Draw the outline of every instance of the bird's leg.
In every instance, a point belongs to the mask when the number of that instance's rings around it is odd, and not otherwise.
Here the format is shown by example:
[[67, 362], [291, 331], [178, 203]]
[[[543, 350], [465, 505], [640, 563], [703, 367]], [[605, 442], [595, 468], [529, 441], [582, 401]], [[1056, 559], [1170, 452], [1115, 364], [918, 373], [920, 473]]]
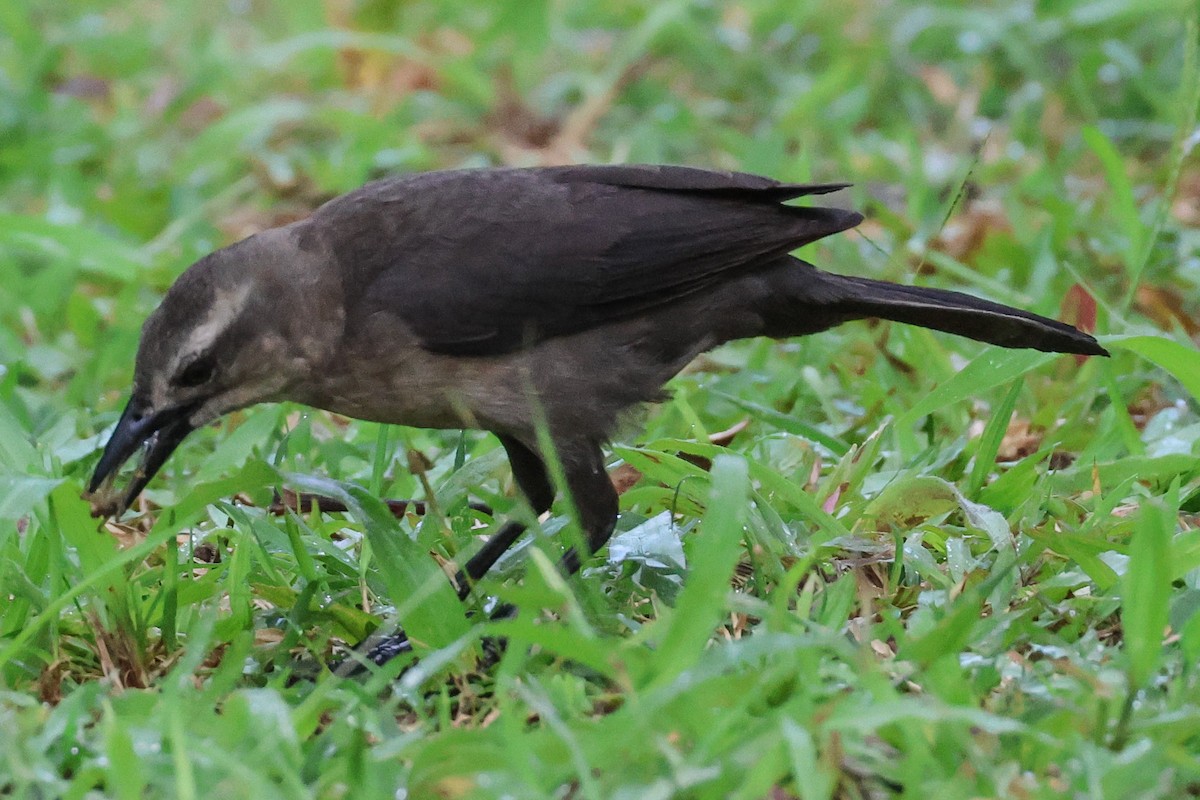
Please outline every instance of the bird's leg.
[[[593, 554], [606, 544], [614, 530], [619, 506], [618, 494], [605, 468], [603, 453], [598, 443], [589, 440], [558, 445], [567, 485], [585, 534], [588, 554]], [[514, 439], [501, 435], [501, 441], [508, 454], [514, 477], [538, 515], [550, 509], [555, 495], [546, 467], [539, 455]], [[523, 524], [510, 520], [467, 563], [466, 567], [456, 577], [461, 597], [465, 598], [464, 586], [468, 580], [475, 581], [484, 576], [526, 528]], [[582, 560], [576, 548], [570, 548], [559, 563], [565, 575], [572, 575], [579, 570]]]
[[[619, 506], [618, 494], [606, 470], [602, 451], [598, 442], [587, 440], [574, 443], [558, 443], [558, 454], [561, 460], [567, 485], [585, 535], [588, 555], [593, 554], [606, 544], [615, 528]], [[554, 493], [543, 463], [533, 452], [525, 448], [522, 457], [528, 457], [537, 467], [542, 480], [540, 487], [544, 493], [536, 496], [546, 502], [546, 508], [552, 502]], [[560, 560], [560, 570], [569, 577], [579, 571], [583, 560], [576, 548], [571, 547]], [[490, 615], [491, 620], [509, 618], [515, 615], [517, 609], [509, 604], [499, 604]], [[519, 483], [533, 502], [534, 496], [526, 487], [514, 459], [514, 471]], [[485, 641], [492, 658], [499, 654], [499, 642]]]
[[[598, 443], [590, 441], [558, 446], [568, 489], [571, 495], [587, 540], [588, 553], [593, 554], [607, 543], [615, 527], [619, 504], [618, 495], [606, 471], [602, 451]], [[538, 454], [514, 439], [501, 435], [500, 440], [507, 452], [515, 479], [536, 513], [540, 514], [551, 508], [555, 492], [544, 463]], [[471, 558], [454, 578], [461, 600], [469, 594], [471, 583], [485, 575], [527, 527], [520, 522], [509, 521]], [[366, 647], [357, 648], [361, 659], [380, 665], [400, 654], [411, 651], [411, 646], [402, 630], [394, 630], [389, 634], [369, 639]], [[571, 548], [563, 556], [559, 564], [564, 574], [571, 575], [579, 570], [582, 560], [576, 548]], [[517, 610], [511, 604], [499, 604], [490, 615], [491, 620], [512, 617]], [[483, 644], [490, 660], [497, 658], [502, 649], [502, 641], [487, 638]], [[343, 676], [354, 674], [359, 670], [357, 659], [347, 659], [334, 670]]]
[[[590, 441], [563, 451], [563, 463], [567, 485], [579, 517], [579, 521], [586, 537], [587, 555], [593, 555], [608, 542], [615, 527], [619, 508], [618, 494], [606, 470], [602, 451], [598, 443]], [[565, 553], [560, 562], [561, 569], [567, 575], [573, 575], [581, 568], [583, 557], [573, 546]]]
[[[544, 464], [538, 455], [515, 439], [507, 436], [498, 436], [508, 456], [515, 480], [531, 505], [535, 514], [539, 515], [550, 509], [555, 493]], [[525, 530], [525, 524], [511, 519], [501, 527], [466, 564], [455, 576], [455, 582], [460, 599], [466, 599], [472, 584], [482, 578]]]
[[[504, 435], [497, 435], [506, 451], [515, 480], [532, 507], [535, 515], [541, 515], [552, 507], [555, 491], [543, 462], [537, 454], [514, 438]], [[526, 529], [526, 524], [511, 519], [503, 525], [467, 562], [455, 575], [454, 582], [458, 597], [464, 601], [469, 594], [471, 586], [485, 575]], [[284, 496], [271, 505], [281, 513], [287, 508], [308, 511], [315, 505], [326, 511], [345, 511], [345, 505], [333, 499], [309, 494], [299, 494], [285, 490]], [[398, 518], [409, 510], [419, 514], [425, 514], [425, 505], [422, 501], [388, 500], [387, 505]], [[471, 502], [470, 508], [491, 513], [491, 509], [483, 504]]]
[[[615, 527], [619, 504], [618, 494], [605, 468], [603, 453], [597, 441], [586, 441], [558, 445], [567, 484], [585, 534], [588, 554], [593, 554], [607, 543]], [[537, 513], [541, 514], [552, 506], [555, 492], [544, 463], [538, 454], [514, 439], [500, 436], [509, 456], [515, 479]], [[483, 576], [525, 529], [521, 523], [509, 521], [496, 533], [455, 577], [461, 596], [464, 600], [469, 590], [469, 583]], [[560, 560], [561, 571], [569, 577], [580, 569], [582, 559], [576, 548], [571, 547]], [[492, 611], [491, 619], [513, 616], [516, 609], [509, 604], [501, 604]]]
[[[515, 480], [538, 516], [551, 508], [555, 495], [555, 491], [543, 462], [537, 454], [515, 439], [501, 434], [499, 438], [507, 453]], [[454, 584], [460, 600], [467, 599], [474, 582], [483, 577], [526, 529], [526, 524], [510, 519], [466, 563], [455, 575]], [[397, 628], [385, 633], [374, 634], [355, 648], [356, 657], [346, 658], [332, 669], [343, 677], [361, 673], [363, 661], [381, 665], [398, 656], [411, 651], [412, 647], [403, 630]], [[502, 647], [497, 641], [488, 639], [483, 643], [489, 659], [497, 659]], [[510, 617], [516, 609], [507, 604], [502, 604], [492, 611], [492, 618]]]

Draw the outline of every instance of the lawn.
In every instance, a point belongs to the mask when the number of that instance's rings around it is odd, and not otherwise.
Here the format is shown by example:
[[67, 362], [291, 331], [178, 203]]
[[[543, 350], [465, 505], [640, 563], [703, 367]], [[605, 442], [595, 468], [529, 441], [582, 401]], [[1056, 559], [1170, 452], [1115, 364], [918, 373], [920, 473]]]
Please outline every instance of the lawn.
[[[1200, 294], [1200, 36], [1191, 0], [728, 2], [358, 0], [200, 3], [13, 0], [0, 4], [0, 798], [757, 798], [1200, 797]], [[388, 428], [294, 406], [257, 406], [192, 435], [128, 515], [103, 525], [79, 496], [126, 398], [141, 323], [182, 269], [214, 248], [303, 216], [325, 200], [384, 174], [448, 167], [569, 162], [661, 162], [743, 170], [792, 181], [854, 181], [837, 199], [867, 214], [860, 228], [805, 249], [803, 257], [834, 271], [968, 291], [1092, 328], [1114, 357], [1085, 359], [995, 348], [898, 324], [855, 323], [806, 340], [741, 342], [707, 354], [671, 384], [671, 397], [628, 422], [612, 444], [608, 466], [623, 488], [618, 535], [575, 579], [562, 580], [553, 561], [579, 533], [565, 501], [479, 588], [476, 611], [497, 598], [521, 608], [515, 620], [465, 619], [442, 571], [507, 517], [527, 515], [496, 439], [478, 432]], [[348, 678], [324, 668], [371, 634], [404, 624], [417, 651]], [[347, 513], [281, 512], [272, 502], [285, 489], [343, 498]], [[421, 498], [428, 513], [394, 518], [379, 498]]]

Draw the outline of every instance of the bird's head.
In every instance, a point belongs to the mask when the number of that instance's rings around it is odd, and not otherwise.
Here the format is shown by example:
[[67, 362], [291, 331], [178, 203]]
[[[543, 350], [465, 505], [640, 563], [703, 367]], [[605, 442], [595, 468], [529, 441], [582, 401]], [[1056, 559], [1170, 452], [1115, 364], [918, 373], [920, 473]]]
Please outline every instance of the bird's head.
[[[96, 516], [120, 515], [131, 503], [190, 432], [228, 412], [261, 402], [288, 399], [292, 388], [305, 382], [336, 346], [342, 318], [339, 287], [320, 255], [303, 247], [294, 227], [269, 230], [204, 257], [182, 274], [144, 324], [137, 353], [132, 394], [104, 450], [87, 490]], [[118, 470], [141, 448], [140, 462], [124, 491], [115, 486]]]

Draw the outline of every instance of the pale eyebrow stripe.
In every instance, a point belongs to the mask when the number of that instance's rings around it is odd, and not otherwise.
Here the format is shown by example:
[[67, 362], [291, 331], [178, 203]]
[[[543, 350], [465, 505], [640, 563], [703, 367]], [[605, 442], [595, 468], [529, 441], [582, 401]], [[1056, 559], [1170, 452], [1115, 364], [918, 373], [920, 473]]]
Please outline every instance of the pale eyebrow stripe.
[[181, 358], [206, 350], [233, 321], [238, 318], [248, 302], [251, 291], [250, 281], [246, 281], [230, 289], [216, 288], [216, 295], [207, 317], [191, 332], [180, 351]]

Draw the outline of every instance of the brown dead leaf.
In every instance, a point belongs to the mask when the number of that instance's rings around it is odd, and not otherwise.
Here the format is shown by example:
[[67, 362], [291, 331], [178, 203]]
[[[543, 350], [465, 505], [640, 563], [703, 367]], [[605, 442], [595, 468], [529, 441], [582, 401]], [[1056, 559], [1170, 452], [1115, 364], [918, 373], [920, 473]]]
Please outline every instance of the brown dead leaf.
[[1070, 467], [1076, 460], [1076, 455], [1065, 451], [1057, 450], [1052, 452], [1047, 464], [1047, 468], [1051, 470], [1061, 470]]
[[979, 249], [989, 236], [997, 232], [1011, 232], [1011, 227], [998, 202], [986, 198], [967, 201], [964, 211], [951, 218], [932, 243], [933, 249], [947, 254], [959, 261], [968, 261]]
[[821, 506], [823, 511], [828, 514], [832, 514], [836, 511], [838, 502], [840, 499], [841, 493], [849, 487], [849, 483], [843, 482], [834, 488], [833, 492], [825, 499]]
[[1181, 224], [1191, 227], [1200, 227], [1200, 171], [1194, 170], [1185, 173], [1180, 176], [1177, 192], [1171, 207], [1171, 214]]
[[1178, 324], [1190, 337], [1195, 338], [1200, 334], [1200, 324], [1186, 309], [1183, 296], [1173, 288], [1143, 284], [1138, 287], [1135, 300], [1136, 308], [1147, 316], [1161, 329], [1170, 330]]
[[63, 695], [62, 688], [62, 682], [68, 671], [69, 663], [66, 659], [57, 659], [44, 667], [37, 679], [37, 690], [39, 701], [55, 707], [61, 700]]
[[505, 163], [516, 164], [559, 165], [577, 163], [587, 159], [589, 141], [592, 133], [624, 89], [641, 75], [648, 65], [648, 60], [639, 60], [631, 64], [609, 85], [588, 95], [579, 105], [563, 117], [548, 117], [529, 107], [513, 86], [511, 72], [501, 72], [497, 77], [497, 94], [500, 99], [495, 110], [488, 118], [488, 123], [493, 132], [492, 141]]
[[950, 72], [939, 66], [927, 64], [919, 68], [918, 75], [936, 102], [952, 110], [955, 119], [963, 123], [970, 123], [977, 117], [980, 99], [980, 90], [970, 82], [960, 87]]
[[104, 525], [105, 530], [116, 539], [118, 547], [123, 550], [128, 549], [138, 544], [145, 538], [146, 532], [135, 525], [120, 522], [110, 519]]
[[66, 79], [55, 86], [52, 91], [56, 94], [68, 96], [102, 105], [107, 104], [111, 96], [112, 90], [111, 80], [93, 75], [77, 75]]
[[193, 549], [193, 560], [198, 563], [205, 564], [216, 564], [221, 562], [221, 551], [216, 545], [210, 542], [202, 542]]
[[810, 492], [817, 490], [819, 486], [820, 480], [822, 474], [823, 462], [818, 453], [814, 458], [804, 489]]
[[1127, 410], [1135, 426], [1139, 431], [1143, 430], [1152, 417], [1164, 409], [1176, 404], [1164, 395], [1160, 386], [1156, 384], [1151, 384], [1138, 393], [1128, 405]]
[[[435, 65], [427, 61], [407, 56], [375, 50], [347, 49], [338, 51], [338, 68], [344, 85], [356, 93], [370, 98], [375, 113], [387, 113], [415, 92], [437, 90], [443, 85]], [[429, 48], [435, 55], [437, 47]]]
[[[919, 374], [918, 367], [900, 357], [891, 351], [888, 345], [892, 328], [891, 324], [877, 319], [873, 319], [866, 322], [870, 328], [878, 328], [881, 334], [873, 339], [875, 350], [885, 360], [891, 369], [911, 379]], [[863, 376], [868, 370], [868, 366], [865, 362], [854, 373]]]
[[202, 130], [223, 116], [226, 108], [212, 97], [204, 96], [199, 98], [182, 111], [179, 117], [179, 127], [182, 131], [194, 133]]
[[623, 494], [631, 489], [639, 482], [642, 477], [642, 473], [630, 464], [626, 463], [622, 464], [610, 471], [610, 478], [618, 494]]
[[434, 465], [431, 459], [421, 451], [415, 448], [411, 448], [406, 451], [406, 456], [409, 472], [414, 475], [423, 475], [433, 468]]
[[[102, 672], [116, 689], [135, 688], [148, 688], [151, 684], [151, 677], [143, 660], [141, 651], [135, 638], [127, 631], [107, 628], [95, 613], [89, 615], [91, 626], [95, 636], [94, 646], [98, 661]], [[145, 653], [148, 657], [153, 658], [153, 654]]]
[[440, 779], [431, 787], [433, 792], [432, 796], [449, 800], [456, 800], [460, 798], [467, 798], [474, 795], [477, 784], [472, 778], [464, 776], [448, 776]]
[[888, 228], [878, 219], [869, 218], [862, 221], [859, 225], [854, 228], [854, 233], [872, 242], [886, 241], [888, 234]]
[[1015, 461], [1035, 453], [1040, 447], [1045, 435], [1044, 431], [1032, 429], [1029, 420], [1018, 418], [1014, 418], [1009, 425], [997, 451], [996, 462], [1008, 462]]
[[484, 121], [504, 143], [521, 150], [543, 150], [549, 146], [562, 127], [562, 120], [545, 116], [527, 104], [517, 91], [511, 69], [506, 67], [498, 71], [495, 79], [497, 102]]
[[1075, 283], [1070, 287], [1065, 295], [1060, 308], [1060, 319], [1088, 333], [1096, 331], [1097, 315], [1097, 305], [1095, 300], [1082, 285]]
[[[1087, 290], [1079, 283], [1074, 283], [1064, 296], [1060, 309], [1060, 319], [1088, 333], [1092, 333], [1096, 330], [1097, 316], [1097, 305], [1095, 300]], [[1086, 362], [1088, 356], [1077, 354], [1073, 356], [1077, 365], [1081, 365]]]
[[1042, 138], [1046, 144], [1048, 155], [1056, 155], [1067, 138], [1074, 135], [1075, 127], [1069, 120], [1073, 119], [1073, 115], [1069, 114], [1060, 93], [1048, 93], [1044, 98], [1042, 104], [1042, 114], [1039, 126]]
[[277, 628], [262, 628], [256, 630], [254, 634], [255, 646], [269, 646], [276, 645], [283, 641], [284, 637], [284, 631]]
[[[610, 479], [619, 494], [623, 494], [634, 486], [641, 479], [643, 474], [634, 467], [628, 464], [622, 464], [610, 471]], [[709, 435], [709, 442], [722, 447], [728, 446], [737, 435], [748, 428], [750, 424], [750, 418], [744, 418], [727, 429]], [[705, 457], [687, 453], [678, 453], [678, 457], [706, 470], [711, 469], [711, 460]]]
[[881, 657], [890, 659], [894, 657], [895, 653], [891, 646], [888, 643], [878, 639], [875, 639], [870, 642], [870, 649]]
[[235, 209], [220, 219], [217, 224], [219, 229], [228, 241], [239, 241], [267, 229], [283, 226], [307, 217], [318, 204], [315, 200], [311, 202], [300, 199], [290, 202], [285, 202], [267, 209], [246, 206]]
[[179, 97], [183, 87], [181, 82], [175, 77], [170, 75], [165, 75], [158, 79], [143, 103], [143, 115], [148, 119], [160, 118], [170, 105]]
[[745, 417], [725, 430], [710, 434], [708, 438], [710, 443], [723, 447], [728, 446], [737, 435], [747, 429], [750, 425], [751, 421], [749, 417]]
[[934, 100], [941, 104], [949, 106], [955, 105], [960, 99], [962, 92], [948, 71], [938, 66], [929, 64], [919, 67], [918, 74], [925, 86]]
[[394, 98], [396, 102], [416, 92], [425, 91], [437, 91], [441, 85], [440, 79], [435, 68], [426, 63], [410, 60], [401, 60], [391, 69], [386, 82], [386, 93]]

